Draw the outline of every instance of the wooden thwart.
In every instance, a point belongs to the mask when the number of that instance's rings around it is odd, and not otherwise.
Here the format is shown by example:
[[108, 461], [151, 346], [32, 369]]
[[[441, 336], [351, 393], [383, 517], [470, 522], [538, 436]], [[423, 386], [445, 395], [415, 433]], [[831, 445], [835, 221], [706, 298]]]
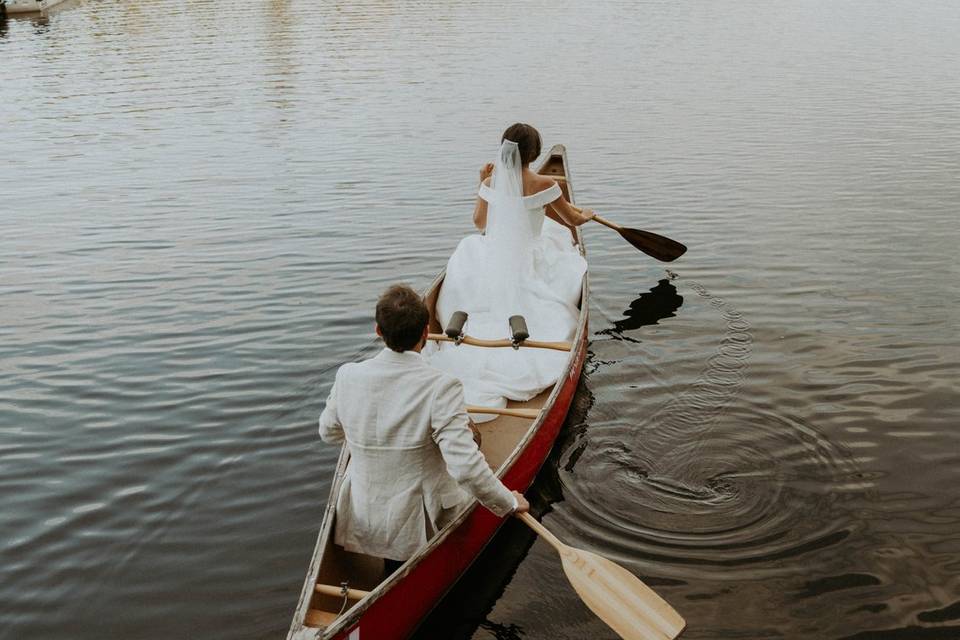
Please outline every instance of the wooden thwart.
[[485, 414], [509, 416], [533, 419], [537, 419], [542, 411], [538, 409], [518, 408], [500, 408], [472, 406], [467, 405], [466, 409], [468, 413]]
[[[343, 588], [334, 585], [316, 584], [315, 589], [316, 592], [323, 594], [343, 598]], [[348, 599], [353, 600], [359, 600], [367, 596], [371, 592], [362, 590], [348, 588], [346, 594]]]
[[[571, 351], [572, 345], [568, 342], [549, 342], [529, 340], [525, 340], [517, 346], [524, 348], [540, 348], [557, 350], [562, 351]], [[512, 347], [513, 343], [509, 340], [489, 340], [476, 338], [469, 336], [464, 336], [461, 341], [464, 344], [481, 347]], [[443, 334], [429, 333], [427, 339], [442, 342], [456, 342], [456, 340]]]
[[624, 640], [672, 640], [682, 632], [686, 624], [684, 620], [671, 606], [633, 574], [611, 561], [596, 554], [564, 544], [527, 512], [517, 516], [556, 549], [561, 557], [564, 570], [571, 584], [586, 605]]

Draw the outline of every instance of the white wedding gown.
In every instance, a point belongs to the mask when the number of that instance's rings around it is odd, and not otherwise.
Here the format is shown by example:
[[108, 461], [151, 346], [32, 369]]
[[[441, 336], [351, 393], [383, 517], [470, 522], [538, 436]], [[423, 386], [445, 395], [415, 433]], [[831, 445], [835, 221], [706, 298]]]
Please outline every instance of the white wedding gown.
[[[588, 266], [574, 244], [569, 229], [545, 216], [544, 206], [563, 195], [558, 185], [533, 195], [523, 196], [519, 154], [515, 143], [504, 141], [498, 156], [490, 186], [481, 185], [479, 196], [488, 202], [486, 235], [471, 235], [463, 238], [448, 262], [445, 279], [436, 304], [437, 317], [445, 328], [453, 313], [459, 310], [469, 313], [464, 333], [477, 338], [502, 339], [510, 337], [509, 316], [522, 315], [526, 320], [531, 340], [571, 341], [576, 331], [582, 280]], [[568, 358], [568, 352], [530, 348], [485, 348], [447, 343], [430, 343], [423, 353], [431, 365], [450, 373], [463, 381], [466, 404], [504, 408], [508, 399], [522, 401], [530, 399], [556, 382]], [[496, 415], [471, 415], [475, 421], [492, 420]]]

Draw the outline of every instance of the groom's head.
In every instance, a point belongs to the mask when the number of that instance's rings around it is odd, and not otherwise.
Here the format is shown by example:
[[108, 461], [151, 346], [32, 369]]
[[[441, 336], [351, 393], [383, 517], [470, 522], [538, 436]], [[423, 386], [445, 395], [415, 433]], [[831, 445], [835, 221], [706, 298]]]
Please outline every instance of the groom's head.
[[404, 285], [393, 285], [384, 292], [379, 299], [376, 308], [376, 333], [382, 337], [389, 348], [397, 352], [412, 350], [419, 350], [426, 335], [429, 318], [429, 311], [420, 296], [410, 288]]

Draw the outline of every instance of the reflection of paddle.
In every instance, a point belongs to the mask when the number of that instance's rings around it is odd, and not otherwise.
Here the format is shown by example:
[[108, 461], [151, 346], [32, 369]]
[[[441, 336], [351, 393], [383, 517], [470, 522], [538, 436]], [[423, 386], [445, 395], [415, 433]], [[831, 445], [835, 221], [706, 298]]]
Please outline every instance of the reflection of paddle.
[[682, 256], [687, 250], [686, 246], [669, 238], [651, 232], [624, 227], [596, 215], [592, 219], [601, 224], [615, 230], [634, 247], [660, 261], [670, 262]]
[[624, 640], [671, 640], [679, 635], [686, 623], [680, 615], [663, 599], [631, 573], [609, 560], [593, 553], [565, 545], [527, 512], [517, 516], [554, 547], [560, 554], [564, 570], [571, 584], [589, 608]]

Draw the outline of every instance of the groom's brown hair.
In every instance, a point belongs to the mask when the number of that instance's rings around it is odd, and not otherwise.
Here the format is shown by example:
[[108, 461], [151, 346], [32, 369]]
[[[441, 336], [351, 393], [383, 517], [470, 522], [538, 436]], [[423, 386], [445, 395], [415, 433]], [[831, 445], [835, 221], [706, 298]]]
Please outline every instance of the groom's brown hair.
[[429, 311], [420, 296], [407, 285], [393, 285], [382, 294], [377, 302], [375, 318], [385, 343], [393, 351], [402, 352], [412, 349], [418, 344], [429, 321]]

